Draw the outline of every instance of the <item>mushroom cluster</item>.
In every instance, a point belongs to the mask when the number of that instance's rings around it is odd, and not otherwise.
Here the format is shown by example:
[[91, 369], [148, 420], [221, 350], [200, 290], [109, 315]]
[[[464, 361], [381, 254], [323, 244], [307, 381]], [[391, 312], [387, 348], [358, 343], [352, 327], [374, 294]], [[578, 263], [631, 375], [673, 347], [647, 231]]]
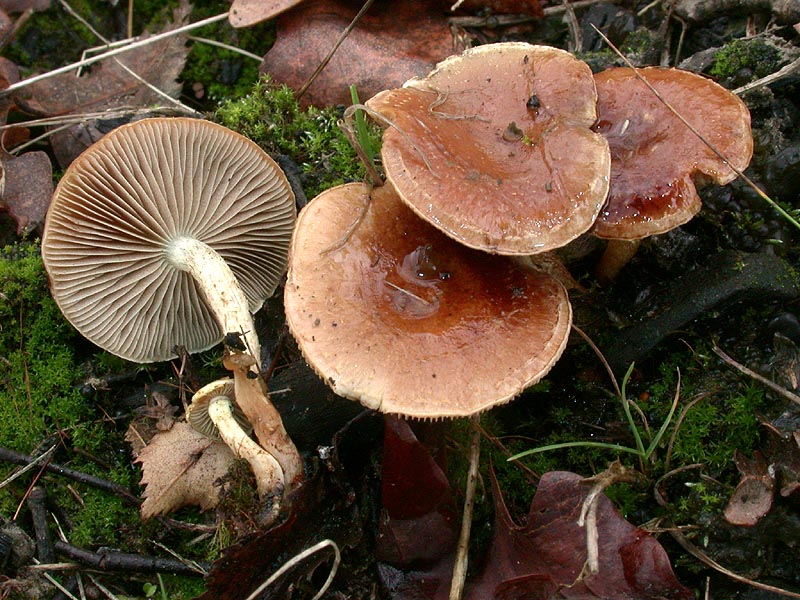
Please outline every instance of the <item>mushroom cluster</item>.
[[[752, 149], [749, 115], [743, 103], [724, 88], [701, 77], [673, 69], [613, 69], [595, 76], [586, 64], [560, 49], [514, 42], [483, 45], [442, 61], [428, 76], [407, 81], [402, 88], [382, 91], [365, 103], [385, 126], [381, 155], [387, 182], [379, 187], [353, 183], [326, 191], [309, 203], [298, 219], [291, 245], [285, 297], [287, 323], [307, 361], [337, 393], [381, 411], [426, 419], [471, 415], [507, 401], [545, 375], [562, 353], [570, 331], [571, 309], [558, 266], [549, 253], [589, 231], [602, 238], [642, 238], [684, 223], [700, 208], [694, 184], [704, 177], [725, 184], [748, 165]], [[711, 108], [713, 118], [693, 114], [694, 132], [673, 115], [639, 78], [645, 78], [669, 101], [688, 111]], [[697, 137], [698, 132], [718, 150], [714, 152]]]
[[[55, 300], [66, 317], [86, 338], [115, 355], [140, 363], [173, 359], [178, 345], [193, 353], [216, 346], [228, 333], [242, 336], [248, 354], [228, 356], [225, 365], [234, 372], [234, 394], [216, 393], [234, 399], [253, 428], [261, 447], [245, 443], [246, 433], [236, 431], [221, 402], [213, 404], [221, 435], [238, 457], [251, 459], [258, 478], [259, 493], [281, 495], [302, 479], [302, 461], [259, 377], [260, 346], [252, 315], [274, 291], [285, 271], [289, 243], [296, 216], [294, 197], [286, 177], [274, 161], [255, 143], [228, 129], [207, 121], [184, 118], [151, 118], [118, 127], [89, 148], [71, 164], [58, 184], [46, 219], [41, 250]], [[200, 404], [209, 390], [203, 389], [194, 398]]]

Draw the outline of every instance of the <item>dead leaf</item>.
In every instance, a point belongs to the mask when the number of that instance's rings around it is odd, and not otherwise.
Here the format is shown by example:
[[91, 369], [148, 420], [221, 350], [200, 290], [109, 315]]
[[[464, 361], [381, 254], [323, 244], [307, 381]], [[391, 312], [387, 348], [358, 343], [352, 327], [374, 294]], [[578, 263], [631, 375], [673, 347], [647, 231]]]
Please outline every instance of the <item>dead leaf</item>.
[[44, 151], [35, 151], [22, 154], [17, 157], [0, 158], [3, 174], [3, 188], [0, 194], [2, 205], [17, 224], [17, 235], [33, 231], [41, 231], [53, 192], [52, 167], [50, 157]]
[[[585, 529], [577, 524], [589, 487], [579, 475], [566, 472], [551, 472], [543, 475], [531, 505], [525, 525], [515, 524], [505, 505], [496, 478], [492, 478], [496, 520], [493, 537], [481, 570], [465, 587], [464, 600], [549, 600], [559, 598], [589, 600], [596, 599], [633, 600], [688, 600], [694, 596], [676, 580], [665, 551], [652, 536], [624, 520], [607, 497], [601, 493], [597, 499], [598, 548], [599, 569], [596, 574], [582, 573], [587, 558]], [[437, 563], [426, 570], [403, 573], [393, 568], [381, 567], [381, 574], [394, 599], [447, 600], [449, 592], [449, 581], [453, 559], [452, 550]], [[426, 532], [420, 531], [417, 535], [426, 539]]]
[[273, 18], [304, 0], [233, 0], [229, 13], [228, 19], [231, 25], [235, 28], [240, 28], [249, 27]]
[[[666, 553], [652, 536], [623, 519], [606, 495], [599, 495], [597, 508], [599, 569], [597, 573], [579, 577], [587, 557], [585, 531], [576, 523], [589, 488], [578, 474], [564, 472], [551, 472], [543, 475], [531, 505], [526, 524], [521, 526], [514, 523], [503, 501], [497, 482], [493, 479], [496, 516], [495, 533], [484, 568], [466, 597], [472, 599], [491, 598], [502, 585], [521, 577], [533, 578], [527, 583], [540, 582], [543, 592], [556, 585], [558, 594], [542, 597], [582, 599], [608, 598], [638, 600], [672, 598], [688, 599], [694, 596], [676, 580]], [[508, 600], [522, 600], [530, 595], [504, 596]]]
[[143, 495], [145, 499], [141, 507], [142, 519], [166, 513], [186, 505], [197, 505], [203, 510], [214, 508], [219, 501], [220, 489], [216, 482], [226, 475], [235, 457], [224, 443], [210, 439], [196, 431], [187, 422], [176, 423], [170, 431], [158, 433], [139, 453], [136, 462], [141, 463], [143, 475], [141, 482], [146, 488]]
[[[96, 63], [80, 77], [74, 72], [66, 73], [37, 82], [20, 89], [12, 96], [18, 107], [25, 112], [41, 117], [100, 111], [113, 108], [145, 106], [165, 102], [162, 97], [126, 71], [123, 65], [172, 98], [179, 96], [181, 85], [177, 80], [183, 68], [188, 52], [185, 35], [179, 34]], [[113, 127], [114, 123], [90, 120], [52, 135], [50, 141], [59, 164], [64, 168], [81, 152]], [[176, 28], [185, 21], [191, 9], [189, 3], [183, 0], [173, 14], [174, 21], [165, 30]]]
[[382, 509], [378, 524], [377, 559], [402, 568], [417, 564], [421, 561], [435, 561], [455, 545], [457, 522], [455, 507], [447, 477], [428, 451], [418, 440], [406, 421], [397, 417], [387, 416], [385, 420], [384, 443], [381, 473], [382, 497]]
[[[409, 0], [400, 0], [393, 2], [376, 2], [361, 19], [336, 52], [332, 59], [301, 99], [302, 103], [323, 106], [351, 103], [349, 86], [354, 84], [361, 98], [367, 98], [384, 89], [398, 87], [409, 78], [429, 72], [437, 62], [464, 48], [454, 48], [454, 42], [446, 16], [438, 7]], [[261, 69], [275, 80], [296, 90], [300, 89], [329, 52], [361, 6], [345, 0], [310, 0], [277, 17], [278, 33], [276, 42], [264, 58]]]
[[742, 477], [727, 505], [724, 512], [725, 519], [730, 523], [736, 525], [750, 526], [754, 525], [769, 512], [773, 502], [775, 482], [769, 471], [769, 465], [761, 452], [756, 451], [752, 460], [736, 450], [734, 454], [734, 461]]

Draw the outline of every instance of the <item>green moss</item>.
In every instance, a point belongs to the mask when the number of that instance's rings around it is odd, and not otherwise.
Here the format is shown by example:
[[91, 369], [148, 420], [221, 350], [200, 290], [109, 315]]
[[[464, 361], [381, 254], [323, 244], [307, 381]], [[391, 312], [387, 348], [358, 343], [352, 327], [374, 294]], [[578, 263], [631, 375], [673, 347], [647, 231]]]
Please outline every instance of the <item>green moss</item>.
[[73, 353], [69, 343], [75, 336], [74, 330], [64, 319], [49, 294], [46, 277], [36, 244], [28, 243], [4, 249], [0, 255], [0, 363], [0, 444], [22, 452], [30, 452], [45, 438], [65, 428], [72, 427], [88, 414], [86, 404], [77, 389], [81, 374], [75, 365]]
[[777, 70], [781, 52], [774, 46], [769, 44], [762, 39], [756, 38], [734, 40], [715, 53], [713, 64], [709, 71], [710, 75], [721, 80], [728, 80], [738, 76], [743, 69], [751, 72], [750, 80], [763, 77]]
[[[304, 190], [311, 197], [328, 188], [348, 181], [364, 179], [364, 169], [351, 146], [337, 124], [342, 115], [335, 109], [319, 109], [312, 107], [302, 110], [289, 87], [275, 85], [265, 77], [255, 85], [247, 96], [238, 100], [225, 102], [218, 109], [213, 117], [218, 122], [252, 139], [270, 153], [287, 155], [302, 169]], [[376, 147], [378, 146], [379, 134], [375, 128], [373, 132]]]
[[[238, 99], [249, 93], [259, 76], [258, 72], [260, 61], [241, 53], [206, 43], [201, 39], [208, 39], [241, 49], [257, 56], [263, 56], [273, 43], [275, 38], [275, 27], [273, 21], [242, 29], [234, 29], [225, 20], [196, 30], [190, 33], [194, 39], [182, 76], [186, 88], [185, 94], [197, 97], [193, 85], [202, 84], [203, 97], [196, 99], [215, 105], [221, 102]], [[216, 2], [195, 3], [192, 20], [198, 21], [228, 10], [229, 6], [216, 0]]]

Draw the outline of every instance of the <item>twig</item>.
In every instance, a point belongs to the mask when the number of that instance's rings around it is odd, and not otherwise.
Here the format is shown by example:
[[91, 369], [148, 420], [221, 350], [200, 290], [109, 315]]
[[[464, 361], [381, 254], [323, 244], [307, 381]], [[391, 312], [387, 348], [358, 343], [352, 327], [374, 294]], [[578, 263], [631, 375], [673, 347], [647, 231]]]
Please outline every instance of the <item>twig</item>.
[[229, 14], [226, 12], [206, 19], [142, 39], [135, 40], [126, 46], [115, 48], [103, 53], [77, 61], [68, 65], [19, 81], [0, 91], [0, 97], [8, 96], [13, 92], [43, 80], [69, 72], [79, 67], [93, 64], [100, 61], [147, 45], [158, 41], [226, 19]]
[[40, 486], [34, 486], [27, 498], [27, 504], [31, 514], [35, 536], [38, 557], [41, 562], [46, 563], [51, 563], [55, 562], [52, 542], [47, 524], [46, 493], [45, 489]]
[[715, 353], [725, 362], [743, 373], [765, 385], [775, 392], [794, 403], [800, 405], [800, 397], [769, 379], [760, 375], [754, 371], [734, 360], [715, 344], [711, 347]]
[[235, 52], [259, 62], [259, 63], [263, 61], [263, 57], [240, 48], [214, 40], [196, 36], [187, 36], [189, 40], [200, 43], [225, 49], [230, 51]]
[[800, 71], [800, 58], [798, 58], [777, 71], [733, 90], [734, 94], [740, 95], [746, 92], [766, 86]]
[[473, 415], [470, 420], [472, 430], [470, 438], [469, 468], [467, 478], [461, 530], [456, 551], [456, 556], [452, 575], [449, 600], [461, 600], [466, 577], [468, 562], [468, 552], [478, 472], [480, 453], [480, 442], [481, 436], [479, 426], [479, 415]]
[[[139, 499], [122, 486], [107, 480], [87, 474], [81, 472], [70, 468], [51, 463], [48, 463], [45, 467], [46, 471], [101, 489], [105, 490], [117, 495], [130, 504], [139, 506]], [[32, 457], [0, 446], [0, 460], [20, 465], [28, 465], [39, 460], [37, 457]]]
[[161, 572], [184, 575], [201, 576], [205, 573], [179, 560], [169, 558], [153, 557], [102, 549], [97, 552], [93, 552], [79, 548], [61, 540], [57, 540], [54, 544], [55, 551], [68, 557], [74, 561], [104, 571], [149, 572], [147, 573]]

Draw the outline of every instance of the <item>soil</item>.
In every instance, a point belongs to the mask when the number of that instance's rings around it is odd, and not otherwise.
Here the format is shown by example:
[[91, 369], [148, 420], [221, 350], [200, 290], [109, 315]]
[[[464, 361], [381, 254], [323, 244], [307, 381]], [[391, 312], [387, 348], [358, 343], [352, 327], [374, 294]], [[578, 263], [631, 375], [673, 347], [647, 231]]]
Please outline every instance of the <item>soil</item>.
[[[790, 445], [800, 433], [800, 402], [790, 395], [800, 389], [800, 297], [798, 227], [739, 179], [728, 185], [702, 187], [703, 210], [692, 221], [671, 232], [646, 239], [633, 259], [611, 284], [600, 286], [592, 274], [603, 244], [588, 236], [560, 252], [578, 286], [571, 290], [575, 324], [593, 341], [637, 408], [635, 419], [645, 438], [653, 440], [677, 392], [680, 401], [656, 450], [646, 461], [622, 455], [624, 463], [641, 474], [636, 483], [619, 483], [606, 491], [628, 521], [653, 532], [667, 551], [679, 581], [699, 597], [751, 600], [784, 597], [772, 589], [760, 589], [741, 579], [761, 582], [800, 596], [800, 495], [795, 486], [800, 475], [800, 451]], [[269, 385], [289, 432], [306, 459], [310, 480], [287, 522], [267, 535], [257, 527], [252, 496], [231, 492], [216, 513], [187, 510], [143, 528], [135, 520], [107, 524], [118, 533], [113, 546], [127, 554], [170, 556], [163, 548], [179, 548], [207, 566], [216, 558], [211, 538], [225, 534], [233, 548], [216, 565], [206, 587], [175, 577], [159, 583], [152, 569], [91, 573], [121, 597], [160, 597], [145, 583], [171, 590], [169, 597], [247, 598], [240, 574], [242, 556], [252, 556], [260, 571], [249, 580], [262, 581], [293, 555], [327, 536], [343, 548], [339, 572], [323, 599], [395, 599], [390, 572], [376, 558], [381, 542], [376, 533], [381, 516], [382, 417], [334, 395], [306, 365], [285, 328], [280, 298], [273, 298], [257, 316], [257, 326], [264, 345], [265, 363], [276, 366]], [[509, 18], [486, 8], [458, 21], [458, 32], [477, 43], [514, 39], [557, 46], [574, 52], [596, 71], [621, 62], [591, 27], [601, 28], [635, 65], [678, 66], [700, 72], [731, 89], [741, 88], [798, 60], [800, 56], [800, 12], [786, 2], [679, 2], [579, 2], [567, 13], [551, 2], [543, 20]], [[524, 520], [540, 474], [564, 469], [588, 477], [602, 471], [618, 456], [613, 452], [588, 448], [541, 453], [522, 461], [526, 470], [505, 461], [506, 453], [559, 442], [590, 440], [629, 446], [636, 444], [603, 361], [577, 332], [546, 380], [483, 417], [484, 457], [471, 554], [474, 576], [490, 543], [493, 514], [488, 463], [491, 458], [507, 505], [516, 519]], [[796, 68], [775, 81], [741, 94], [751, 112], [756, 154], [745, 174], [795, 218], [800, 212], [800, 71]], [[133, 416], [159, 391], [180, 412], [181, 397], [175, 388], [222, 370], [212, 351], [183, 363], [181, 378], [166, 364], [132, 372], [128, 364], [98, 365], [96, 350], [70, 332], [63, 341], [99, 380], [84, 378], [83, 392], [114, 421], [115, 441], [97, 445], [96, 456], [132, 468], [130, 449], [115, 447]], [[445, 467], [456, 507], [463, 501], [468, 429], [462, 422], [414, 423], [415, 430]], [[729, 524], [723, 513], [741, 478], [742, 458], [763, 456], [771, 506], [750, 526]], [[259, 598], [312, 598], [331, 564], [324, 555], [319, 569], [311, 558], [280, 583], [284, 596], [262, 594]], [[219, 98], [207, 103], [192, 92], [237, 77], [227, 68], [191, 77], [202, 86], [184, 85], [182, 100], [211, 115]], [[28, 33], [9, 48], [14, 60], [36, 57], [38, 69], [48, 61], [33, 50], [45, 41]], [[37, 596], [33, 578], [2, 588], [11, 597], [62, 597], [51, 588]], [[715, 346], [790, 394], [778, 392], [719, 357]], [[0, 226], [4, 243], [19, 241], [14, 222], [4, 214]], [[35, 538], [33, 515], [27, 507], [18, 521], [31, 540]], [[11, 583], [26, 565], [6, 563], [4, 575]], [[54, 462], [72, 463], [74, 452], [61, 448]], [[86, 550], [99, 553], [106, 544], [97, 536]], [[65, 448], [71, 447], [70, 435], [62, 432]], [[708, 562], [742, 576], [738, 580]], [[55, 504], [73, 505], [75, 501], [57, 498]], [[16, 449], [30, 455], [34, 447]]]

